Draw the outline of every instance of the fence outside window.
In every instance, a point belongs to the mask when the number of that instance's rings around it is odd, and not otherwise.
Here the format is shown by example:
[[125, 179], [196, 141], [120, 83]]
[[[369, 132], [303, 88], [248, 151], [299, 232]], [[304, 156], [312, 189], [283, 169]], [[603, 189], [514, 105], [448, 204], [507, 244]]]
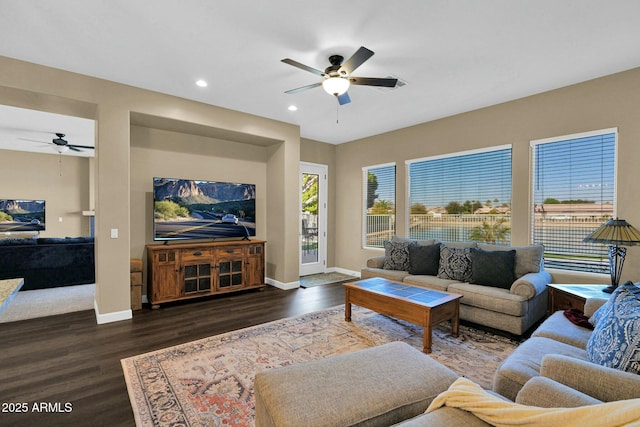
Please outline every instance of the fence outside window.
[[[566, 215], [556, 218], [547, 218], [542, 215], [535, 215], [534, 222], [536, 240], [533, 243], [545, 245], [545, 267], [601, 273], [609, 273], [608, 256], [606, 246], [581, 242], [585, 237], [601, 225], [607, 219], [598, 216], [586, 215]], [[483, 221], [493, 225], [499, 218], [506, 219], [502, 226], [511, 228], [511, 215], [469, 214], [441, 214], [437, 215], [427, 214], [412, 214], [409, 223], [409, 238], [419, 240], [434, 239], [440, 241], [469, 241], [469, 235], [472, 229], [483, 225]], [[367, 225], [366, 246], [382, 248], [384, 240], [389, 240], [395, 235], [395, 215], [368, 215], [366, 217]], [[510, 245], [511, 233], [507, 232], [503, 241], [495, 242], [497, 244]]]

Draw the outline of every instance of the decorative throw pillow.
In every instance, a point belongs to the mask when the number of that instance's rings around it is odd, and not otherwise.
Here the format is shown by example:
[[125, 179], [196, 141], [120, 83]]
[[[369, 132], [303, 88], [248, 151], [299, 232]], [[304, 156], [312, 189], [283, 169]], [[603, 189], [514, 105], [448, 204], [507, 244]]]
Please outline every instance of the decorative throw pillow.
[[[529, 246], [509, 246], [509, 249], [516, 250], [516, 258], [514, 272], [517, 279], [528, 273], [536, 273], [540, 271], [543, 265], [544, 245], [531, 245]], [[501, 251], [505, 250], [505, 247], [500, 245], [484, 244], [478, 244], [478, 248], [489, 251]]]
[[440, 262], [437, 276], [444, 279], [455, 280], [468, 283], [471, 278], [471, 267], [470, 248], [452, 248], [443, 244], [440, 248]]
[[497, 287], [506, 289], [510, 288], [515, 279], [514, 268], [515, 270], [516, 250], [500, 251], [487, 251], [480, 249], [470, 248], [471, 266], [471, 278], [470, 283]]
[[609, 309], [602, 312], [595, 326], [586, 348], [588, 360], [601, 365], [633, 373], [640, 374], [640, 288], [629, 281], [615, 290], [610, 297], [610, 301], [601, 308], [610, 305]]
[[611, 298], [608, 300], [601, 306], [595, 311], [589, 319], [589, 323], [590, 323], [595, 327], [601, 318], [608, 316], [611, 310], [611, 303], [612, 299]]
[[437, 275], [440, 261], [440, 243], [424, 246], [418, 245], [411, 245], [408, 247], [409, 253], [409, 264], [408, 273], [416, 275]]
[[384, 241], [383, 243], [385, 250], [385, 258], [383, 266], [383, 269], [408, 271], [409, 267], [409, 246], [416, 246], [416, 241], [406, 242], [400, 242]]

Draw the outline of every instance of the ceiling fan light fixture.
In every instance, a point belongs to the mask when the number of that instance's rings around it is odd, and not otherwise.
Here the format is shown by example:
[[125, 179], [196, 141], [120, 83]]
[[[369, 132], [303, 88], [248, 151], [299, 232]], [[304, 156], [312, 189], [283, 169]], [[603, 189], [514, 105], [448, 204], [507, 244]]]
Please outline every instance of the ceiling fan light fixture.
[[58, 145], [53, 146], [54, 150], [60, 154], [67, 152], [69, 149], [69, 147], [65, 145], [64, 146]]
[[348, 79], [340, 77], [330, 77], [325, 79], [322, 83], [324, 90], [331, 95], [338, 96], [344, 94], [348, 90], [350, 83]]

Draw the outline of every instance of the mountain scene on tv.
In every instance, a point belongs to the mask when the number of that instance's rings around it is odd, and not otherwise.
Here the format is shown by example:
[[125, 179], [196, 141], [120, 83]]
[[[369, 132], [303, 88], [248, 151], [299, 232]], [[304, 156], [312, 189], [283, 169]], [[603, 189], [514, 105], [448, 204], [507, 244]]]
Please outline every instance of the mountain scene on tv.
[[255, 184], [245, 184], [162, 178], [154, 178], [154, 239], [158, 240], [181, 239], [202, 239], [255, 236]]
[[0, 199], [0, 232], [45, 231], [45, 200], [18, 200]]

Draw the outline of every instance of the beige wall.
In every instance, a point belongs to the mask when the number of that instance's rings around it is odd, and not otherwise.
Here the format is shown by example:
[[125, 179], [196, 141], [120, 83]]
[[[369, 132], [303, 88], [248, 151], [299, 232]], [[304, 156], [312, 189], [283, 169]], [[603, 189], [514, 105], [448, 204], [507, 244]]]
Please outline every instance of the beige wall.
[[[636, 183], [640, 181], [640, 108], [640, 68], [510, 102], [438, 120], [340, 145], [336, 149], [338, 189], [336, 203], [336, 258], [341, 266], [348, 269], [359, 270], [370, 256], [380, 254], [379, 250], [364, 250], [361, 244], [362, 214], [362, 167], [395, 161], [397, 168], [396, 200], [398, 213], [406, 212], [406, 160], [473, 149], [509, 144], [513, 146], [512, 244], [529, 244], [530, 180], [529, 141], [544, 138], [615, 127], [619, 128], [617, 190], [618, 216], [640, 228], [640, 201]], [[640, 247], [630, 247], [622, 278], [640, 280]], [[406, 234], [406, 218], [399, 216], [397, 228], [400, 235]], [[557, 275], [563, 281], [571, 278], [566, 275]]]
[[256, 239], [266, 239], [267, 222], [266, 217], [266, 193], [267, 153], [265, 147], [257, 146], [174, 132], [135, 126], [131, 126], [131, 170], [130, 174], [131, 186], [130, 192], [131, 214], [131, 257], [142, 258], [146, 263], [145, 244], [153, 244], [153, 177], [162, 177], [247, 183], [256, 185]]
[[[6, 58], [0, 56], [0, 103], [93, 119], [97, 120], [97, 135], [95, 168], [96, 248], [96, 312], [99, 323], [130, 318], [129, 261], [131, 253], [131, 222], [130, 177], [131, 165], [130, 130], [132, 116], [154, 117], [160, 122], [185, 123], [196, 129], [195, 134], [200, 134], [204, 130], [214, 130], [246, 139], [268, 140], [267, 173], [267, 246], [266, 250], [267, 266], [278, 266], [270, 271], [275, 282], [296, 282], [298, 275], [298, 227], [288, 227], [298, 216], [297, 192], [289, 192], [287, 188], [296, 188], [298, 180], [300, 134], [297, 126], [111, 82]], [[110, 238], [111, 229], [118, 229], [119, 238]], [[273, 205], [270, 200], [279, 201]]]
[[46, 230], [40, 233], [40, 237], [69, 237], [86, 236], [90, 234], [90, 222], [88, 217], [82, 215], [82, 210], [89, 210], [89, 158], [50, 154], [4, 150], [0, 150], [0, 198], [32, 199], [45, 200], [46, 212]]
[[[149, 237], [148, 223], [141, 231], [140, 221], [146, 214], [149, 189], [137, 167], [137, 162], [145, 163], [148, 156], [162, 160], [176, 147], [166, 150], [155, 146], [169, 143], [169, 134], [148, 128], [165, 129], [162, 125], [141, 127], [136, 121], [141, 117], [154, 117], [160, 122], [183, 123], [195, 130], [180, 131], [198, 154], [186, 150], [178, 156], [182, 162], [194, 161], [204, 168], [199, 150], [208, 143], [192, 137], [210, 129], [231, 136], [220, 142], [256, 140], [262, 149], [232, 148], [243, 153], [226, 164], [219, 153], [213, 154], [210, 162], [229, 166], [252, 163], [265, 178], [266, 191], [262, 203], [266, 204], [267, 276], [284, 284], [298, 281], [299, 196], [298, 191], [299, 161], [329, 164], [330, 182], [330, 219], [329, 265], [358, 271], [369, 257], [379, 252], [361, 248], [362, 167], [394, 161], [398, 165], [397, 194], [397, 211], [405, 212], [405, 160], [446, 153], [505, 144], [513, 144], [513, 244], [527, 244], [529, 239], [529, 140], [613, 127], [619, 127], [618, 215], [640, 228], [640, 202], [634, 185], [640, 177], [636, 164], [640, 158], [640, 123], [638, 119], [640, 68], [630, 71], [511, 102], [336, 146], [308, 140], [301, 142], [297, 126], [76, 74], [0, 57], [0, 103], [98, 120], [95, 169], [97, 310], [109, 320], [118, 320], [129, 311], [129, 257], [139, 257], [141, 248]], [[640, 274], [640, 248], [630, 248], [623, 278], [637, 278]], [[111, 228], [119, 228], [119, 239], [109, 238]], [[398, 233], [405, 233], [404, 220], [399, 220]], [[175, 171], [187, 170], [182, 163]], [[140, 204], [140, 197], [145, 197], [144, 206]]]

